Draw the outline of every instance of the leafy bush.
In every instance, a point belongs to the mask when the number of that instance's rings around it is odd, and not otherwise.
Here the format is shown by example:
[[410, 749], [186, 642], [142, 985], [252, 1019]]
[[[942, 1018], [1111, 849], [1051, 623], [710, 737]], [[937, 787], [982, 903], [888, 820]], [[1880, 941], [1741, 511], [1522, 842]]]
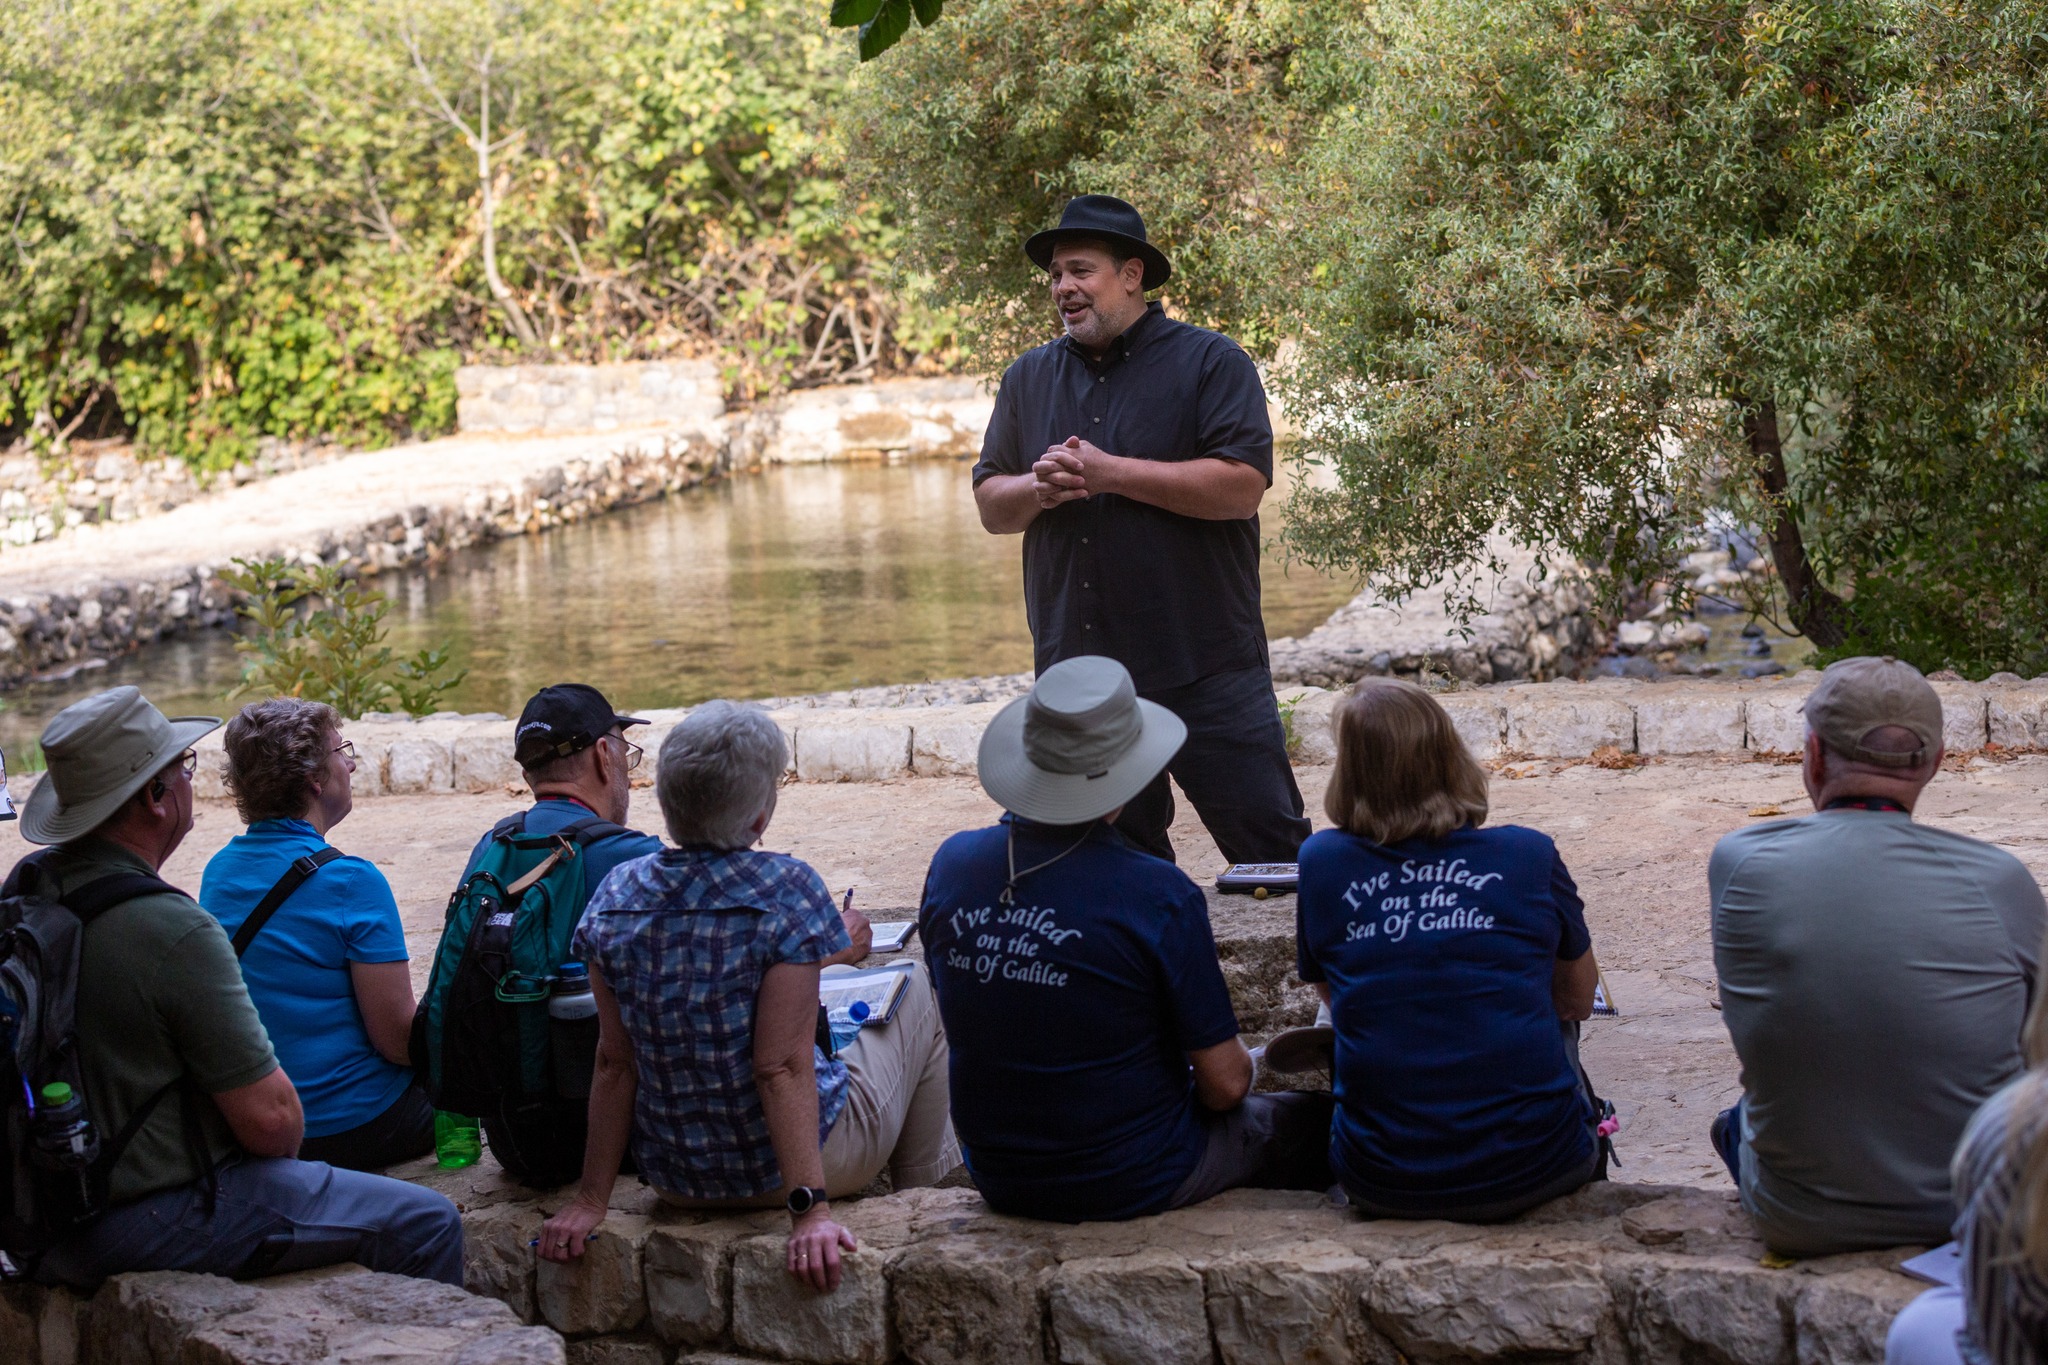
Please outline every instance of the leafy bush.
[[900, 334], [943, 358], [949, 328], [926, 308], [904, 319], [890, 272], [895, 230], [875, 203], [843, 195], [832, 140], [852, 53], [807, 0], [567, 0], [540, 7], [504, 0], [325, 0], [0, 0], [0, 206], [14, 259], [0, 279], [0, 440], [131, 430], [142, 444], [212, 467], [232, 462], [259, 436], [330, 434], [365, 445], [452, 426], [456, 362], [528, 355], [595, 362], [688, 352], [728, 356], [730, 386], [740, 394], [916, 365]]
[[237, 560], [221, 580], [245, 597], [236, 610], [246, 624], [234, 647], [245, 657], [243, 682], [237, 694], [287, 695], [330, 704], [347, 720], [394, 703], [413, 717], [431, 714], [439, 700], [461, 683], [468, 670], [446, 673], [452, 652], [446, 648], [424, 649], [410, 659], [396, 660], [385, 644], [387, 600], [335, 566], [300, 567], [275, 558], [263, 561]]

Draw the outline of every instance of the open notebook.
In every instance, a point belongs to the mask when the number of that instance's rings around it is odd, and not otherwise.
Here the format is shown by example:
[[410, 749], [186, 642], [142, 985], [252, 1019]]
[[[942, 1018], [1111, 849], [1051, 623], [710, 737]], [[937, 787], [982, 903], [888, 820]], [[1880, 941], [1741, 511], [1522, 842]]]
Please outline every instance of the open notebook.
[[820, 974], [820, 1000], [835, 1031], [852, 1025], [851, 1008], [856, 999], [867, 1004], [866, 1024], [886, 1023], [893, 1015], [907, 987], [910, 973], [918, 968], [916, 961], [907, 959], [876, 968], [860, 969], [839, 965], [825, 967]]

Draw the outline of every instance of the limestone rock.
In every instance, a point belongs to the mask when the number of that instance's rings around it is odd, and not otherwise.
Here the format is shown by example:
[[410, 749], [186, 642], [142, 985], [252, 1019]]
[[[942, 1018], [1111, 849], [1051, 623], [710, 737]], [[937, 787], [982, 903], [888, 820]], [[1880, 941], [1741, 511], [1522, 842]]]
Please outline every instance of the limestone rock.
[[1782, 1270], [1764, 1269], [1754, 1261], [1699, 1262], [1647, 1258], [1620, 1277], [1631, 1300], [1627, 1333], [1634, 1358], [1646, 1361], [1703, 1359], [1725, 1365], [1790, 1365], [1793, 1354], [1792, 1310], [1796, 1279]]
[[1051, 1254], [1041, 1247], [982, 1237], [951, 1236], [919, 1244], [896, 1260], [891, 1271], [896, 1329], [903, 1354], [917, 1365], [1041, 1365], [1045, 1358], [1042, 1300], [1056, 1264]]
[[0, 1361], [36, 1365], [79, 1365], [79, 1303], [70, 1290], [25, 1284], [0, 1285]]
[[1289, 708], [1290, 754], [1296, 763], [1321, 765], [1333, 762], [1336, 755], [1336, 742], [1332, 726], [1334, 711], [1346, 694], [1317, 687], [1280, 688], [1279, 696], [1283, 705]]
[[1508, 751], [1548, 757], [1587, 757], [1601, 747], [1612, 745], [1627, 753], [1636, 750], [1634, 709], [1611, 689], [1588, 684], [1558, 683], [1512, 689], [1504, 699], [1507, 716], [1505, 746]]
[[1645, 691], [1634, 700], [1637, 752], [1647, 755], [1731, 753], [1742, 750], [1746, 732], [1744, 697], [1726, 686], [1681, 687], [1665, 684]]
[[742, 1350], [779, 1359], [827, 1365], [885, 1365], [896, 1353], [888, 1306], [887, 1264], [884, 1254], [870, 1246], [842, 1257], [842, 1281], [834, 1293], [820, 1295], [785, 1270], [786, 1235], [771, 1234], [750, 1238], [736, 1246], [732, 1268], [732, 1335]]
[[627, 1332], [639, 1326], [648, 1312], [643, 1277], [643, 1247], [652, 1225], [644, 1216], [614, 1214], [608, 1217], [595, 1238], [586, 1245], [583, 1255], [568, 1263], [536, 1261], [536, 1302], [540, 1315], [552, 1328], [570, 1335]]
[[1483, 761], [1496, 757], [1502, 751], [1506, 724], [1505, 711], [1497, 695], [1453, 692], [1439, 695], [1437, 699], [1451, 718], [1454, 728], [1474, 757]]
[[1870, 1268], [1816, 1278], [1798, 1290], [1793, 1311], [1797, 1365], [1876, 1365], [1883, 1360], [1885, 1339], [1892, 1318], [1927, 1286], [1901, 1274]]
[[1591, 1266], [1532, 1253], [1481, 1250], [1381, 1263], [1370, 1272], [1363, 1298], [1372, 1322], [1407, 1356], [1421, 1360], [1492, 1360], [1524, 1354], [1576, 1354], [1590, 1348], [1612, 1310], [1612, 1296], [1602, 1276]]
[[1806, 733], [1803, 705], [1809, 688], [1801, 685], [1788, 684], [1751, 692], [1745, 701], [1745, 721], [1748, 749], [1759, 752], [1794, 754], [1803, 750]]
[[1355, 1358], [1354, 1341], [1368, 1331], [1358, 1308], [1370, 1263], [1342, 1247], [1312, 1245], [1288, 1249], [1283, 1257], [1263, 1251], [1238, 1252], [1212, 1263], [1204, 1273], [1209, 1321], [1223, 1365], [1346, 1365]]
[[530, 1242], [537, 1236], [544, 1217], [538, 1208], [525, 1204], [510, 1204], [474, 1211], [464, 1216], [465, 1260], [465, 1287], [472, 1293], [504, 1302], [522, 1322], [533, 1323], [539, 1319], [535, 1295], [537, 1256]]
[[669, 1357], [663, 1346], [653, 1341], [619, 1337], [600, 1337], [572, 1342], [568, 1344], [566, 1365], [667, 1365]]
[[1052, 1278], [1048, 1311], [1058, 1360], [1062, 1365], [1206, 1365], [1214, 1359], [1204, 1307], [1203, 1279], [1180, 1255], [1165, 1249], [1146, 1249], [1127, 1256], [1066, 1259]]
[[730, 1248], [745, 1233], [727, 1223], [689, 1225], [660, 1225], [653, 1229], [643, 1250], [647, 1297], [652, 1329], [667, 1343], [686, 1345], [710, 1344], [725, 1336], [730, 1320]]
[[1976, 684], [1941, 681], [1932, 684], [1942, 703], [1944, 720], [1943, 745], [1950, 752], [1967, 752], [1983, 748], [1987, 740], [1987, 690]]
[[808, 782], [876, 781], [906, 776], [911, 764], [911, 728], [906, 724], [877, 719], [872, 715], [851, 720], [803, 718], [798, 725], [794, 752], [798, 779]]

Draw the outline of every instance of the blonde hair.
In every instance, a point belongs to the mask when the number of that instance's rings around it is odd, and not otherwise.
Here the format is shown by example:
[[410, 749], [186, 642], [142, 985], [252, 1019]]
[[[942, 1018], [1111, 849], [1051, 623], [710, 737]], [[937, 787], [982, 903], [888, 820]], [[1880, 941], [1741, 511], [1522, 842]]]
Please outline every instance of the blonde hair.
[[2037, 991], [2023, 1030], [2022, 1043], [2027, 1069], [2017, 1083], [2007, 1118], [2004, 1155], [2007, 1166], [2018, 1170], [2003, 1227], [1998, 1229], [1999, 1258], [2009, 1262], [2025, 1259], [2039, 1275], [2048, 1276], [2048, 992]]
[[1487, 778], [1458, 735], [1450, 717], [1428, 692], [1412, 683], [1385, 677], [1362, 679], [1334, 712], [1331, 722], [1337, 750], [1334, 773], [1325, 797], [1325, 812], [1335, 825], [1357, 836], [1385, 845], [1416, 837], [1438, 839], [1458, 829], [1483, 824], [1488, 812]]

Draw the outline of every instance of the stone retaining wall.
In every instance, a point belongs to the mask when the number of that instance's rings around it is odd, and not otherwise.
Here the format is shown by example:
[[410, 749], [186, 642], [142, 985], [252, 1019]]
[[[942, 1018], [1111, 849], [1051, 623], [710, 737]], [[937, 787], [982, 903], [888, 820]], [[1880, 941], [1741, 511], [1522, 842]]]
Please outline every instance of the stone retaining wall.
[[[726, 470], [726, 453], [715, 429], [650, 433], [620, 440], [605, 457], [569, 460], [517, 483], [474, 489], [461, 504], [416, 507], [365, 525], [337, 528], [311, 543], [278, 545], [275, 551], [294, 561], [344, 564], [370, 574], [426, 561], [470, 545], [565, 524], [702, 483]], [[228, 624], [233, 616], [229, 591], [217, 579], [215, 563], [200, 562], [166, 574], [128, 579], [108, 577], [78, 591], [12, 596], [0, 602], [0, 688], [94, 657], [105, 657], [190, 628]]]
[[570, 1267], [537, 1262], [531, 1248], [546, 1202], [507, 1185], [490, 1167], [420, 1174], [465, 1206], [470, 1295], [348, 1268], [244, 1285], [198, 1275], [118, 1276], [83, 1306], [21, 1288], [0, 1291], [0, 1348], [6, 1360], [51, 1365], [299, 1365], [341, 1361], [444, 1365], [703, 1365], [779, 1361], [835, 1365], [1087, 1365], [1487, 1365], [1537, 1359], [1621, 1365], [1876, 1365], [1891, 1317], [1923, 1287], [1893, 1269], [1904, 1250], [1769, 1267], [1731, 1192], [1601, 1183], [1501, 1227], [1363, 1220], [1310, 1194], [1235, 1191], [1192, 1209], [1123, 1224], [1053, 1225], [996, 1216], [968, 1189], [922, 1190], [840, 1203], [839, 1218], [860, 1240], [835, 1295], [817, 1296], [784, 1272], [785, 1215], [715, 1216], [667, 1212], [631, 1181], [583, 1259]]
[[691, 426], [715, 422], [726, 411], [719, 363], [708, 359], [605, 364], [463, 365], [456, 373], [458, 430], [467, 433], [495, 432], [514, 434], [611, 431], [623, 428], [670, 425]]
[[[1609, 748], [1621, 755], [1789, 755], [1804, 743], [1803, 702], [1818, 674], [1810, 671], [1790, 678], [1745, 682], [1646, 682], [1615, 680], [1502, 685], [1445, 691], [1437, 695], [1475, 755], [1484, 760], [1584, 759]], [[980, 734], [1004, 700], [955, 705], [812, 707], [783, 702], [771, 711], [791, 744], [790, 778], [808, 782], [887, 781], [909, 777], [973, 775]], [[345, 727], [360, 756], [355, 791], [364, 796], [488, 790], [522, 781], [511, 754], [511, 722], [501, 716], [447, 714], [417, 720], [373, 715]], [[2005, 675], [1983, 684], [1940, 682], [1950, 753], [2048, 747], [2048, 678], [2025, 681]], [[1325, 764], [1335, 758], [1328, 719], [1341, 693], [1313, 687], [1282, 687], [1298, 763]], [[225, 797], [217, 755], [220, 731], [200, 743], [206, 757], [194, 781], [201, 797]], [[651, 752], [686, 710], [639, 710], [653, 722], [634, 739]]]

